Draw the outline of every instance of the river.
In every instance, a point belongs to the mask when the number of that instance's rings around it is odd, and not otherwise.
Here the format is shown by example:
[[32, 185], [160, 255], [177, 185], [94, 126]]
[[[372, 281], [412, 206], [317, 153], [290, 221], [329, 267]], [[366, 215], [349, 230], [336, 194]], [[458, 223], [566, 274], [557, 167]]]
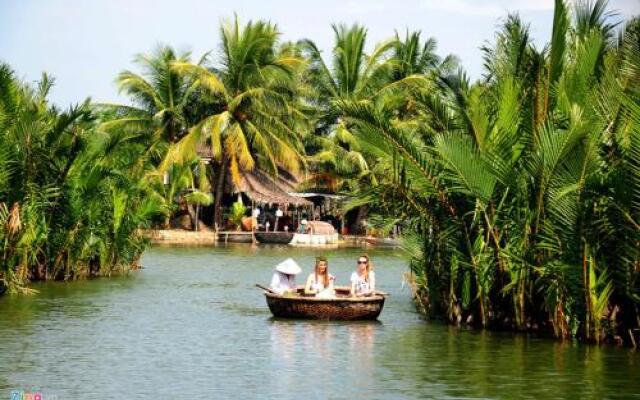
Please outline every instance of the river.
[[214, 248], [151, 248], [142, 258], [143, 269], [125, 277], [68, 282], [35, 283], [36, 296], [0, 296], [0, 399], [9, 398], [12, 391], [41, 392], [45, 399], [225, 399], [230, 398], [295, 399], [542, 398], [640, 398], [640, 355], [628, 349], [590, 346], [522, 335], [457, 328], [423, 320], [414, 309], [408, 289], [401, 283], [406, 264], [395, 251], [369, 251], [374, 263], [379, 289], [391, 293], [378, 322], [326, 322], [273, 320], [261, 292], [254, 283], [268, 283], [275, 263], [292, 256], [304, 269], [298, 280], [301, 284], [312, 269], [314, 255], [328, 255], [330, 272], [337, 276], [337, 284], [346, 284], [360, 250], [344, 249], [323, 251], [285, 247], [254, 247], [246, 244]]

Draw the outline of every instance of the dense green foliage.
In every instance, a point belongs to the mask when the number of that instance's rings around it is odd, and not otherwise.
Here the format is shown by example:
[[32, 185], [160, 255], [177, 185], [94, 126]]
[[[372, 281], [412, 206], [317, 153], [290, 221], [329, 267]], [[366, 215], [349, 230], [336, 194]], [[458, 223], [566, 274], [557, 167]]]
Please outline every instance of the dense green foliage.
[[485, 48], [486, 77], [472, 86], [462, 74], [440, 75], [427, 86], [411, 89], [412, 108], [409, 113], [396, 109], [394, 95], [371, 102], [344, 102], [344, 107], [363, 149], [375, 156], [390, 178], [381, 179], [362, 196], [359, 204], [369, 204], [384, 216], [400, 217], [415, 232], [407, 248], [411, 251], [419, 301], [427, 313], [456, 322], [465, 321], [487, 327], [548, 330], [558, 337], [579, 336], [589, 340], [610, 339], [632, 341], [633, 329], [639, 328], [640, 258], [640, 21], [629, 21], [617, 39], [602, 2], [577, 5], [572, 22], [564, 2], [557, 1], [551, 43], [540, 52], [531, 44], [527, 26], [516, 16], [509, 16], [497, 36], [495, 46]]
[[198, 123], [192, 126], [184, 137], [171, 148], [165, 160], [163, 168], [188, 162], [198, 157], [198, 146], [210, 147], [214, 168], [216, 225], [222, 226], [221, 199], [230, 180], [237, 185], [242, 181], [241, 172], [259, 168], [275, 175], [280, 167], [297, 174], [304, 162], [303, 157], [302, 136], [308, 129], [305, 115], [299, 102], [298, 78], [303, 61], [292, 47], [278, 42], [279, 33], [275, 25], [263, 21], [253, 22], [240, 26], [237, 18], [221, 26], [222, 52], [219, 67], [207, 67], [205, 63], [173, 62], [172, 71], [194, 82], [204, 99], [213, 103], [211, 108], [200, 113]]
[[87, 103], [62, 111], [48, 104], [46, 97], [53, 83], [45, 74], [35, 88], [19, 82], [7, 65], [0, 65], [0, 244], [0, 285], [12, 292], [24, 290], [28, 279], [68, 279], [80, 276], [92, 276], [112, 273], [135, 264], [144, 247], [144, 241], [137, 233], [138, 229], [145, 226], [152, 216], [161, 212], [161, 203], [149, 194], [144, 181], [145, 163], [141, 157], [146, 147], [136, 143], [136, 137], [122, 134], [108, 134], [97, 129], [97, 116], [91, 112]]
[[[16, 80], [6, 65], [0, 76], [0, 234], [3, 245], [0, 279], [14, 290], [33, 278], [63, 278], [108, 272], [135, 262], [144, 246], [136, 230], [153, 222], [167, 224], [173, 212], [186, 207], [196, 229], [200, 206], [214, 203], [217, 226], [222, 226], [221, 198], [245, 171], [259, 169], [275, 176], [282, 169], [309, 176], [306, 186], [343, 192], [353, 198], [349, 205], [378, 227], [403, 226], [419, 305], [431, 316], [488, 327], [543, 330], [563, 338], [632, 340], [640, 321], [640, 23], [636, 18], [618, 26], [605, 1], [579, 2], [572, 8], [557, 0], [550, 43], [541, 50], [533, 46], [527, 25], [516, 15], [507, 16], [493, 43], [483, 46], [485, 76], [471, 84], [453, 56], [439, 57], [432, 37], [423, 41], [419, 32], [399, 34], [365, 52], [367, 31], [363, 26], [334, 25], [335, 43], [329, 58], [310, 40], [282, 44], [277, 26], [262, 20], [240, 25], [237, 18], [222, 25], [219, 58], [206, 55], [196, 62], [166, 46], [135, 59], [143, 73], [124, 71], [116, 78], [119, 89], [130, 97], [132, 105], [81, 105], [63, 112], [47, 104], [48, 77], [34, 89]], [[244, 213], [238, 206], [233, 217], [237, 224]], [[208, 151], [207, 164], [201, 158], [203, 149]]]

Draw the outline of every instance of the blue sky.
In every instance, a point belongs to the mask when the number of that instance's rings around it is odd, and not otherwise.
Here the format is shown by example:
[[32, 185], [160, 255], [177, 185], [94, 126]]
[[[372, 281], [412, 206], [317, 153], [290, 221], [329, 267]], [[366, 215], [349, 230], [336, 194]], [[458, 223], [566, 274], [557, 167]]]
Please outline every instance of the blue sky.
[[[166, 43], [181, 49], [191, 50], [196, 57], [210, 50], [217, 51], [219, 42], [218, 28], [221, 18], [232, 18], [235, 11], [242, 21], [261, 18], [277, 23], [284, 40], [313, 39], [325, 53], [330, 52], [333, 38], [331, 23], [361, 23], [367, 27], [369, 47], [393, 35], [394, 30], [421, 30], [424, 37], [433, 36], [438, 40], [438, 54], [456, 54], [473, 79], [482, 74], [480, 45], [492, 39], [496, 28], [507, 13], [516, 11], [529, 23], [535, 43], [541, 47], [547, 42], [551, 31], [553, 0], [489, 0], [485, 1], [463, 0], [331, 0], [315, 1], [183, 0], [179, 1], [155, 0], [0, 0], [0, 61], [8, 62], [22, 79], [33, 82], [45, 70], [56, 78], [56, 85], [51, 95], [52, 100], [60, 105], [78, 102], [89, 96], [100, 102], [127, 101], [118, 95], [114, 80], [120, 70], [136, 68], [132, 61], [135, 54], [149, 52], [159, 43]], [[610, 0], [610, 8], [619, 11], [621, 20], [640, 13], [640, 0]]]

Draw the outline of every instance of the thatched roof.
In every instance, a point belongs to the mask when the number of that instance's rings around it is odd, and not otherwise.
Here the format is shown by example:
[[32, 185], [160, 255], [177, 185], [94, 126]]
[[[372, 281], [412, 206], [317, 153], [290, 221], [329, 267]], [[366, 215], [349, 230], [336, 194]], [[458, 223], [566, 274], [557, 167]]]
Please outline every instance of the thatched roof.
[[294, 176], [286, 171], [280, 170], [277, 177], [273, 177], [257, 169], [249, 172], [241, 172], [242, 179], [239, 185], [234, 185], [234, 192], [244, 192], [248, 197], [257, 202], [277, 204], [289, 204], [297, 206], [313, 206], [312, 202], [303, 198], [290, 195], [289, 192], [295, 192], [296, 187], [300, 181]]
[[196, 152], [201, 159], [205, 160], [209, 160], [213, 159], [213, 154], [212, 150], [211, 145], [206, 144], [202, 143], [198, 143], [196, 147]]
[[[244, 192], [248, 197], [257, 202], [286, 205], [284, 204], [289, 204], [297, 206], [313, 206], [312, 202], [303, 198], [288, 194], [295, 192], [296, 188], [300, 182], [296, 177], [286, 171], [279, 169], [277, 178], [256, 169], [249, 172], [241, 172], [242, 180], [239, 185], [233, 185], [233, 192]], [[210, 146], [205, 144], [198, 144], [196, 151], [200, 158], [210, 160], [213, 158], [212, 150]], [[232, 181], [229, 175], [228, 180]]]
[[319, 234], [328, 235], [337, 233], [334, 227], [330, 223], [322, 221], [310, 221], [307, 223], [310, 229], [311, 233], [315, 234]]

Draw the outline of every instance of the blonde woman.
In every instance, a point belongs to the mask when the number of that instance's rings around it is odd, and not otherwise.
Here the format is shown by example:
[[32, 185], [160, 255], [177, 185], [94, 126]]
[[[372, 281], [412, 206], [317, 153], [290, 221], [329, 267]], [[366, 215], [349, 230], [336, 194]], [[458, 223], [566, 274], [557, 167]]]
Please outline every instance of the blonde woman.
[[314, 294], [318, 297], [331, 297], [335, 296], [334, 283], [335, 277], [328, 272], [328, 260], [324, 257], [317, 257], [315, 265], [314, 272], [309, 275], [305, 287], [305, 294]]
[[364, 254], [358, 257], [357, 268], [352, 274], [350, 279], [351, 283], [351, 296], [356, 296], [356, 297], [373, 295], [375, 292], [375, 274], [368, 255]]

